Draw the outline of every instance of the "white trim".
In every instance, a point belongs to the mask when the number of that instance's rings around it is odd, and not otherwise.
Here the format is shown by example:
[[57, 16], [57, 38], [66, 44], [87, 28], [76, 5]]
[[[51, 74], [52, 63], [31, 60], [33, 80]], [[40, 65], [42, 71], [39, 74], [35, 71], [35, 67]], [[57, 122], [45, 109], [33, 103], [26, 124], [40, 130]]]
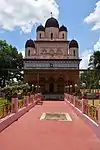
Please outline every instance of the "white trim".
[[76, 107], [74, 108], [82, 114], [82, 111]]
[[44, 120], [46, 116], [46, 113], [42, 113], [42, 117], [41, 115], [40, 120]]
[[67, 120], [65, 121], [72, 121], [72, 119], [68, 113], [65, 113], [66, 118]]
[[88, 116], [85, 114], [83, 114], [84, 116], [97, 126], [99, 126], [97, 123]]

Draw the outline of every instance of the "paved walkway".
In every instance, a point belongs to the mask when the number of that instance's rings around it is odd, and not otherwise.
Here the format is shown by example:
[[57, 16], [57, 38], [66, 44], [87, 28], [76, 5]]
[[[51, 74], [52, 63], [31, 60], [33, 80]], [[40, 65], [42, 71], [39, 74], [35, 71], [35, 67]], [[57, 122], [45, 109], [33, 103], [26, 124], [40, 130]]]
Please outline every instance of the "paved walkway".
[[[0, 134], [0, 149], [3, 150], [100, 150], [100, 141], [93, 132], [88, 125], [85, 124], [73, 111], [65, 102], [52, 102], [48, 101], [50, 102], [44, 102], [43, 106], [38, 105], [36, 106], [26, 114], [2, 132]], [[61, 111], [66, 112], [70, 114], [73, 120], [72, 122], [54, 121], [43, 120], [39, 121], [42, 112], [46, 112], [49, 111]]]

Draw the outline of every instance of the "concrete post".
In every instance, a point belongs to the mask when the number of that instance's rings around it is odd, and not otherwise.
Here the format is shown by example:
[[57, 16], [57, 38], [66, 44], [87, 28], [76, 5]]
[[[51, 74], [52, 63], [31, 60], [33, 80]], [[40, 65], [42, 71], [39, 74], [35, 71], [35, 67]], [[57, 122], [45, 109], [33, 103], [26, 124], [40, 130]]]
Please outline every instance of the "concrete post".
[[27, 107], [28, 105], [27, 96], [24, 96], [24, 106]]
[[37, 94], [35, 94], [34, 97], [34, 102], [36, 102], [37, 98]]
[[82, 113], [85, 113], [86, 111], [86, 107], [88, 102], [87, 99], [88, 98], [82, 97]]
[[75, 105], [76, 101], [76, 96], [74, 96], [73, 104], [75, 107], [76, 103]]
[[99, 104], [98, 113], [98, 122], [100, 128], [100, 106]]
[[33, 103], [33, 99], [34, 95], [32, 95], [34, 94], [30, 95], [30, 102]]
[[18, 98], [12, 98], [12, 113], [14, 113], [18, 112]]
[[27, 106], [29, 103], [29, 98], [31, 97], [27, 96]]

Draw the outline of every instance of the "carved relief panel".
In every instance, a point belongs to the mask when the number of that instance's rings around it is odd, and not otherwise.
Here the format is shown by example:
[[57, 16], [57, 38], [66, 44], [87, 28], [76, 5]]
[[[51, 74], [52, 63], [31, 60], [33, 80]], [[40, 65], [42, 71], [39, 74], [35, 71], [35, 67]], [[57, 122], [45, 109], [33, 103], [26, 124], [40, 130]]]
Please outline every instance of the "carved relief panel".
[[38, 50], [37, 48], [39, 58], [45, 59], [43, 58], [50, 59], [53, 57], [55, 59], [63, 59], [64, 57], [67, 58], [68, 54], [68, 43], [67, 42], [63, 43], [59, 42], [54, 43], [56, 42], [45, 42], [44, 40], [44, 42], [37, 44]]

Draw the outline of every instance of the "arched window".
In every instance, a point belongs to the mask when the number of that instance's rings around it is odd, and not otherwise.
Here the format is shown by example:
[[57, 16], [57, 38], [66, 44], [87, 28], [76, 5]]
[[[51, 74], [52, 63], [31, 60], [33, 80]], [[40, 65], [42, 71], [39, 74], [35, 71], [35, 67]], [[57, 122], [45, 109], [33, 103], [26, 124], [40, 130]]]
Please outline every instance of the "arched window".
[[51, 33], [51, 39], [53, 39], [53, 33]]
[[28, 50], [28, 56], [30, 56], [30, 50]]
[[73, 50], [73, 54], [75, 57], [76, 53], [75, 55], [75, 50]]
[[63, 32], [62, 37], [64, 40], [64, 34]]
[[41, 34], [40, 32], [39, 37], [41, 40]]

